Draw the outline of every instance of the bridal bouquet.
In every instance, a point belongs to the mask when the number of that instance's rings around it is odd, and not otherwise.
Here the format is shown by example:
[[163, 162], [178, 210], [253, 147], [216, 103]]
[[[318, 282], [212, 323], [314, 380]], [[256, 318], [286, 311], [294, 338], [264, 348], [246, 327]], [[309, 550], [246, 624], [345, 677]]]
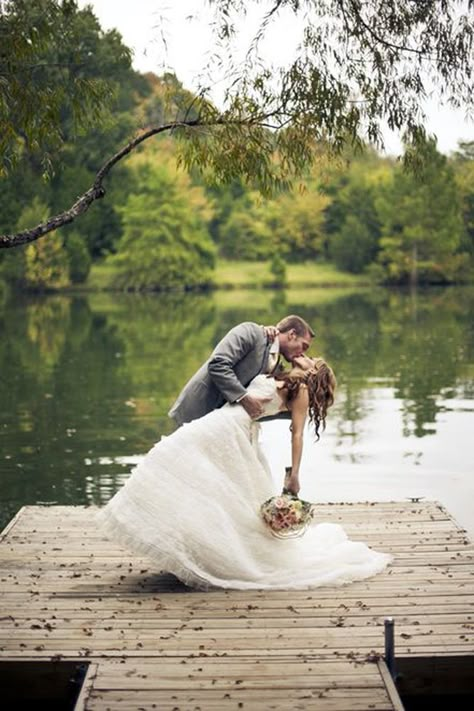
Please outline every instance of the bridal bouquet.
[[272, 497], [263, 503], [260, 508], [261, 515], [273, 535], [278, 538], [290, 538], [303, 535], [306, 529], [311, 522], [312, 518], [312, 503], [301, 500], [294, 494], [283, 488], [283, 492], [281, 495]]

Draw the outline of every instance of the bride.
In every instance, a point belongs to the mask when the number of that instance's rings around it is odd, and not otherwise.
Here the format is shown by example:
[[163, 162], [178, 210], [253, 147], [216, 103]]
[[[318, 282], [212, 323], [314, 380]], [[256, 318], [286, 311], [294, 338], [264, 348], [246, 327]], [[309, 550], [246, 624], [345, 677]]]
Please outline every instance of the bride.
[[[150, 450], [122, 488], [99, 513], [99, 523], [107, 535], [137, 553], [149, 557], [157, 570], [174, 574], [186, 584], [200, 588], [215, 587], [241, 589], [293, 589], [342, 584], [366, 578], [383, 570], [390, 561], [390, 556], [372, 550], [363, 543], [349, 541], [341, 525], [326, 523], [313, 523], [302, 538], [283, 540], [274, 538], [259, 515], [260, 505], [275, 493], [269, 467], [258, 443], [259, 425], [239, 404], [227, 405], [181, 427], [171, 435], [163, 438]], [[288, 410], [291, 414], [292, 469], [284, 486], [296, 494], [300, 490], [299, 473], [303, 444], [303, 435], [307, 420], [312, 424], [317, 438], [324, 427], [327, 411], [334, 401], [335, 380], [333, 372], [323, 360], [302, 356], [294, 359], [291, 371], [273, 377], [261, 374], [254, 379], [248, 389], [251, 395], [265, 399], [264, 418]]]

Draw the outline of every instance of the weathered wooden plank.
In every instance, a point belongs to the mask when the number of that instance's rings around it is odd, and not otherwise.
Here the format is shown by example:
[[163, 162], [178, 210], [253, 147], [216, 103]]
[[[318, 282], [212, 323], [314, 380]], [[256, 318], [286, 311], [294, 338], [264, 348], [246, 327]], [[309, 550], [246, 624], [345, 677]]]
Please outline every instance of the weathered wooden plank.
[[[42, 593], [48, 593], [57, 597], [70, 594], [105, 594], [115, 592], [127, 592], [152, 591], [156, 590], [156, 584], [153, 579], [138, 575], [112, 571], [102, 576], [98, 585], [97, 580], [97, 572], [78, 570], [62, 575], [47, 574], [43, 577], [40, 573], [11, 573], [7, 575], [0, 575], [0, 582], [4, 593], [15, 592], [19, 588], [25, 591], [41, 589]], [[450, 567], [447, 572], [427, 569], [418, 573], [408, 568], [404, 576], [394, 575], [381, 577], [372, 588], [372, 593], [382, 597], [387, 595], [388, 591], [402, 593], [407, 590], [427, 590], [432, 594], [443, 589], [446, 593], [461, 590], [463, 594], [474, 594], [474, 577], [467, 566], [454, 572]], [[338, 587], [326, 585], [320, 587], [333, 588]]]
[[74, 711], [85, 711], [89, 708], [88, 701], [93, 690], [95, 681], [97, 676], [98, 666], [97, 664], [90, 664], [87, 671], [74, 707]]
[[[41, 643], [33, 645], [26, 645], [18, 649], [0, 649], [0, 659], [21, 659], [33, 657], [40, 659], [70, 658], [97, 661], [104, 659], [126, 659], [139, 658], [176, 659], [185, 656], [190, 658], [194, 657], [205, 658], [213, 657], [218, 658], [230, 657], [237, 658], [257, 657], [262, 658], [276, 657], [281, 658], [286, 652], [291, 656], [315, 656], [318, 660], [327, 659], [358, 659], [362, 661], [375, 655], [381, 656], [383, 652], [382, 646], [375, 648], [368, 644], [356, 650], [336, 650], [324, 648], [315, 648], [302, 650], [298, 648], [278, 649], [245, 649], [204, 652], [202, 651], [170, 650], [158, 648], [144, 649], [128, 648], [127, 650], [112, 648], [94, 650], [86, 646], [69, 649], [54, 647], [47, 647]], [[399, 655], [407, 655], [411, 657], [444, 656], [448, 654], [472, 655], [472, 650], [464, 645], [450, 645], [448, 649], [445, 644], [436, 644], [432, 642], [430, 644], [411, 646], [404, 644], [396, 648]]]
[[[320, 510], [316, 509], [314, 516], [314, 526], [321, 522], [339, 523], [344, 522], [356, 528], [374, 527], [397, 530], [423, 525], [436, 527], [442, 524], [446, 526], [453, 523], [452, 518], [439, 511], [409, 510], [388, 512], [377, 508], [371, 513], [364, 509], [357, 512], [341, 509], [341, 513], [336, 515], [322, 505]], [[45, 532], [54, 532], [68, 530], [78, 535], [86, 522], [95, 538], [107, 539], [98, 526], [94, 517], [97, 511], [92, 507], [84, 509], [80, 516], [75, 516], [68, 513], [58, 517], [54, 507], [52, 514], [48, 514], [47, 518], [39, 511], [36, 515], [34, 512], [22, 511], [19, 517], [17, 514], [14, 535], [20, 535], [26, 532], [34, 532], [38, 534]]]
[[[86, 583], [67, 586], [60, 590], [59, 583], [54, 590], [53, 584], [43, 586], [38, 582], [32, 581], [25, 585], [12, 582], [2, 584], [4, 594], [15, 593], [22, 587], [22, 593], [36, 595], [45, 594], [55, 599], [66, 598], [73, 598], [79, 600], [94, 597], [116, 597], [117, 595], [129, 597], [135, 594], [150, 593], [156, 592], [156, 586], [152, 583], [147, 584], [140, 581], [133, 584], [126, 582], [100, 586], [91, 586]], [[472, 597], [474, 590], [472, 582], [468, 581], [444, 585], [443, 582], [431, 583], [424, 581], [416, 582], [412, 585], [406, 583], [394, 581], [393, 585], [384, 584], [375, 582], [373, 587], [354, 583], [350, 584], [354, 591], [366, 600], [385, 597], [388, 601], [395, 598], [413, 597], [446, 596], [453, 595], [459, 597]], [[338, 598], [341, 602], [352, 594], [345, 589], [341, 588], [338, 592]], [[335, 587], [325, 586], [334, 593]], [[295, 599], [293, 595], [288, 601]], [[322, 591], [323, 587], [317, 589]]]
[[151, 680], [145, 673], [140, 673], [139, 678], [121, 677], [97, 677], [94, 684], [94, 689], [151, 690], [183, 690], [187, 689], [202, 690], [212, 688], [217, 691], [224, 689], [235, 689], [238, 685], [239, 689], [273, 689], [277, 692], [286, 691], [292, 689], [356, 689], [365, 691], [364, 697], [370, 697], [368, 689], [373, 688], [383, 690], [380, 683], [380, 676], [377, 669], [373, 675], [357, 674], [332, 678], [326, 676], [322, 677], [313, 673], [303, 674], [298, 675], [285, 671], [279, 676], [275, 675], [261, 676], [248, 676], [243, 669], [225, 677], [214, 674], [206, 676], [197, 672], [185, 675], [171, 674], [157, 672]]
[[394, 711], [405, 711], [397, 689], [387, 666], [385, 660], [379, 660], [376, 662], [388, 696], [393, 706]]
[[[120, 615], [113, 613], [106, 616], [97, 611], [93, 613], [81, 614], [74, 610], [72, 614], [59, 616], [49, 613], [42, 616], [33, 616], [30, 611], [23, 610], [22, 614], [16, 613], [0, 617], [0, 635], [18, 627], [36, 629], [60, 628], [66, 630], [80, 627], [91, 624], [97, 629], [114, 629], [120, 626], [141, 630], [145, 628], [149, 631], [166, 630], [188, 627], [204, 627], [208, 630], [241, 628], [250, 629], [305, 629], [330, 628], [334, 626], [347, 628], [365, 626], [383, 627], [384, 615], [369, 615], [361, 612], [357, 615], [310, 615], [294, 617], [269, 617], [234, 616], [180, 617], [164, 615], [161, 611], [159, 617], [152, 615], [130, 614]], [[451, 613], [441, 610], [436, 614], [428, 608], [415, 614], [400, 614], [395, 617], [397, 631], [402, 631], [409, 626], [416, 626], [418, 630], [434, 625], [443, 630], [448, 626], [460, 626], [466, 629], [474, 630], [474, 614]]]
[[192, 693], [175, 693], [156, 696], [155, 691], [147, 695], [142, 692], [138, 695], [134, 693], [107, 692], [93, 693], [89, 699], [87, 708], [92, 711], [110, 709], [121, 711], [129, 711], [160, 709], [160, 711], [205, 711], [249, 708], [253, 711], [286, 711], [290, 708], [308, 711], [369, 711], [390, 711], [394, 708], [386, 696], [381, 698], [376, 695], [372, 701], [368, 696], [360, 698], [352, 696], [351, 689], [343, 697], [332, 697], [329, 692], [312, 693], [309, 691], [292, 694], [285, 692], [285, 698], [276, 698], [271, 692], [267, 698], [262, 699], [262, 691], [258, 691], [258, 697], [253, 693], [238, 692]]
[[236, 659], [231, 657], [207, 658], [188, 658], [182, 657], [177, 660], [135, 659], [124, 662], [113, 660], [105, 661], [101, 664], [100, 673], [101, 682], [110, 677], [121, 679], [135, 677], [145, 673], [149, 679], [153, 680], [156, 675], [174, 673], [180, 676], [195, 673], [203, 677], [211, 675], [227, 678], [236, 670], [239, 674], [245, 672], [248, 676], [257, 677], [264, 677], [281, 676], [285, 674], [306, 673], [316, 674], [320, 677], [328, 676], [334, 678], [354, 674], [360, 675], [362, 668], [364, 676], [369, 676], [380, 683], [379, 675], [376, 662], [362, 662], [351, 660], [321, 660], [309, 657], [303, 657], [295, 658], [290, 656], [280, 657], [274, 659], [266, 660], [259, 657], [249, 657]]
[[[43, 550], [40, 559], [36, 559], [36, 555], [26, 558], [18, 559], [18, 550], [4, 551], [0, 556], [0, 575], [22, 574], [40, 571], [46, 577], [55, 571], [63, 576], [74, 573], [77, 569], [89, 572], [113, 573], [119, 571], [123, 574], [157, 574], [150, 562], [139, 559], [117, 558], [107, 557], [101, 558], [91, 555], [86, 559], [71, 558], [54, 560]], [[457, 572], [472, 574], [472, 570], [458, 571], [459, 565], [464, 565], [469, 568], [474, 560], [474, 551], [457, 549], [449, 552], [440, 552], [423, 555], [420, 551], [418, 555], [402, 556], [398, 553], [391, 563], [387, 571], [379, 576], [384, 579], [387, 574], [398, 576], [403, 575], [408, 572], [418, 574], [432, 570], [445, 574], [449, 573], [452, 566]]]
[[[302, 642], [298, 640], [284, 640], [245, 638], [232, 638], [215, 642], [211, 638], [193, 639], [161, 639], [148, 639], [141, 637], [118, 637], [110, 640], [85, 636], [80, 639], [52, 639], [44, 637], [40, 639], [19, 638], [14, 640], [4, 639], [0, 640], [0, 650], [9, 653], [16, 651], [49, 651], [53, 654], [57, 653], [80, 656], [84, 653], [88, 656], [94, 656], [103, 653], [119, 652], [127, 656], [133, 651], [146, 655], [152, 654], [177, 656], [200, 655], [205, 656], [220, 655], [245, 656], [252, 654], [275, 656], [290, 650], [295, 654], [318, 654], [324, 652], [338, 652], [342, 654], [367, 654], [373, 651], [382, 654], [384, 650], [383, 638], [375, 636], [371, 637], [354, 635], [349, 638], [344, 636], [336, 637], [331, 636]], [[472, 651], [472, 639], [462, 635], [434, 634], [430, 636], [410, 636], [410, 640], [396, 639], [398, 653], [418, 649], [441, 649], [445, 653], [466, 653]]]
[[11, 536], [14, 528], [20, 525], [20, 521], [24, 520], [25, 508], [27, 507], [22, 507], [0, 533], [0, 543], [2, 542]]
[[[44, 639], [57, 640], [66, 639], [70, 640], [77, 639], [112, 640], [118, 637], [122, 640], [158, 640], [171, 638], [181, 641], [193, 639], [201, 640], [198, 634], [199, 630], [205, 630], [202, 626], [187, 625], [180, 622], [176, 627], [152, 627], [141, 621], [134, 626], [120, 624], [99, 626], [94, 620], [87, 620], [79, 625], [61, 621], [56, 625], [51, 623], [28, 623], [22, 627], [17, 623], [0, 629], [0, 640], [7, 640], [14, 630], [17, 640], [37, 639], [40, 635]], [[253, 640], [258, 640], [265, 636], [285, 637], [290, 645], [300, 639], [302, 644], [315, 639], [339, 639], [330, 633], [336, 628], [345, 638], [352, 630], [354, 638], [371, 637], [378, 639], [383, 636], [383, 623], [362, 626], [341, 624], [334, 620], [334, 624], [303, 626], [289, 626], [285, 623], [261, 626], [253, 624], [249, 625], [219, 627], [206, 625], [205, 632], [214, 640], [222, 639], [231, 640], [246, 638], [251, 634]], [[460, 639], [472, 640], [473, 625], [463, 622], [439, 624], [436, 619], [431, 618], [429, 624], [422, 624], [417, 621], [406, 624], [397, 623], [395, 640], [414, 638], [435, 634], [439, 636], [458, 635]]]
[[[428, 515], [407, 511], [403, 513], [388, 513], [378, 510], [371, 516], [366, 515], [365, 510], [356, 515], [344, 512], [337, 516], [327, 515], [327, 512], [315, 515], [312, 526], [317, 526], [321, 523], [340, 524], [356, 532], [365, 530], [375, 532], [382, 531], [392, 533], [408, 533], [418, 530], [426, 533], [431, 529], [436, 532], [459, 531], [465, 533], [465, 529], [457, 524], [449, 517], [441, 515]], [[91, 537], [96, 541], [101, 540], [105, 543], [110, 543], [109, 539], [93, 516], [85, 514], [81, 518], [64, 521], [60, 519], [54, 522], [39, 518], [34, 521], [19, 521], [12, 534], [21, 536], [33, 531], [38, 535], [50, 535], [67, 529], [76, 539], [86, 524], [89, 529]]]

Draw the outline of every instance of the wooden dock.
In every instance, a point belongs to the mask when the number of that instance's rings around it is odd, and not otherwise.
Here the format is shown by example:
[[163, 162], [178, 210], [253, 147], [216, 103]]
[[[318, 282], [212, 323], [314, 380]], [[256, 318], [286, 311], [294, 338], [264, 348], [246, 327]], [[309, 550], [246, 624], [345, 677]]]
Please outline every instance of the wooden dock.
[[100, 536], [93, 521], [96, 509], [83, 507], [24, 507], [8, 526], [0, 538], [0, 661], [87, 661], [88, 675], [77, 707], [91, 710], [154, 709], [179, 711], [216, 709], [343, 711], [373, 709], [386, 711], [402, 708], [381, 658], [384, 652], [383, 619], [390, 615], [395, 621], [396, 657], [468, 657], [474, 654], [474, 550], [466, 535], [438, 502], [388, 502], [384, 503], [317, 504], [316, 518], [342, 524], [350, 537], [395, 555], [393, 566], [374, 578], [342, 587], [324, 587], [308, 591], [220, 591], [196, 592], [186, 588], [171, 576], [157, 574], [146, 560], [137, 558]]

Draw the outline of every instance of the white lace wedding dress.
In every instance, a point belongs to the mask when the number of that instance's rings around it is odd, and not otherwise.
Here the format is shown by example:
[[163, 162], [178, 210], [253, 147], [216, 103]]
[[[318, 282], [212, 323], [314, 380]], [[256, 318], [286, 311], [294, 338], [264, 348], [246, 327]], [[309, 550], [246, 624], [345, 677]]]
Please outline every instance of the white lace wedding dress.
[[[272, 536], [259, 516], [259, 506], [276, 493], [269, 468], [258, 443], [258, 423], [252, 422], [241, 405], [226, 405], [200, 419], [184, 425], [170, 436], [162, 438], [148, 453], [134, 471], [124, 486], [98, 514], [99, 524], [107, 535], [130, 549], [151, 559], [156, 570], [172, 573], [185, 583], [200, 588], [214, 587], [244, 589], [293, 589], [342, 584], [369, 577], [383, 570], [390, 561], [390, 556], [372, 550], [363, 543], [349, 541], [342, 527], [335, 524], [315, 522], [301, 538], [281, 540]], [[265, 416], [276, 414], [282, 405], [274, 379], [259, 375], [248, 388], [252, 394], [270, 398], [265, 408]]]

